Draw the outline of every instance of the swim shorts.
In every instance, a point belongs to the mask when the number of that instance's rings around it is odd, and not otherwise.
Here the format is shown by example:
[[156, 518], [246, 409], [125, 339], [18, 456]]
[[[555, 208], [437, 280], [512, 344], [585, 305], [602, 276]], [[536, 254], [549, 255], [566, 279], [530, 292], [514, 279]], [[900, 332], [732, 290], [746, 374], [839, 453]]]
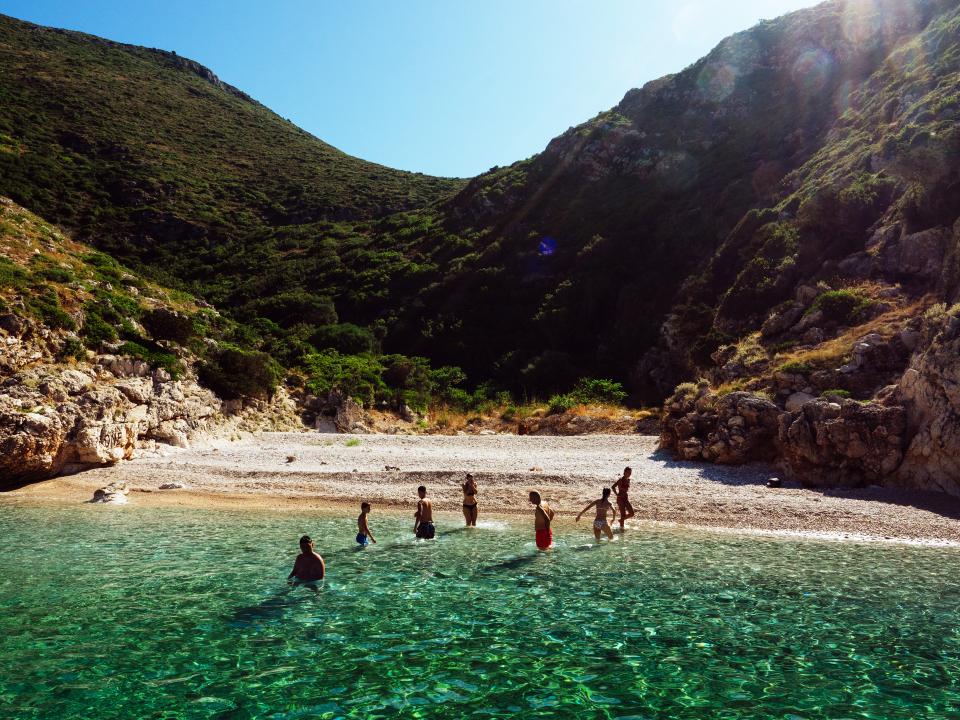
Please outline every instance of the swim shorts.
[[536, 530], [536, 544], [539, 549], [546, 550], [553, 547], [552, 530], [548, 528], [546, 529], [540, 529]]
[[358, 533], [356, 537], [356, 542], [360, 545], [365, 547], [368, 543], [368, 537], [362, 533]]
[[607, 520], [595, 520], [593, 525], [594, 529], [603, 530], [607, 525]]
[[435, 536], [435, 525], [431, 522], [421, 522], [418, 527], [416, 535], [417, 539], [433, 539]]

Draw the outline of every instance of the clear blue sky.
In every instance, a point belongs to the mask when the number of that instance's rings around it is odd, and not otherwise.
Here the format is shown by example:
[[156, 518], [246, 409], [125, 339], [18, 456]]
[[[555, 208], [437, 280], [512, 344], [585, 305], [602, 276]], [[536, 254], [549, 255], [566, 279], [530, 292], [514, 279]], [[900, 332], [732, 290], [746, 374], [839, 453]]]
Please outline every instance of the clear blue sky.
[[37, 23], [79, 30], [129, 43], [172, 50], [209, 66], [218, 75], [317, 136], [351, 154], [390, 166], [440, 175], [472, 176], [494, 165], [505, 165], [540, 151], [552, 137], [616, 104], [628, 89], [684, 67], [705, 54], [724, 37], [766, 19], [816, 3], [810, 0], [339, 0], [0, 0], [0, 12]]

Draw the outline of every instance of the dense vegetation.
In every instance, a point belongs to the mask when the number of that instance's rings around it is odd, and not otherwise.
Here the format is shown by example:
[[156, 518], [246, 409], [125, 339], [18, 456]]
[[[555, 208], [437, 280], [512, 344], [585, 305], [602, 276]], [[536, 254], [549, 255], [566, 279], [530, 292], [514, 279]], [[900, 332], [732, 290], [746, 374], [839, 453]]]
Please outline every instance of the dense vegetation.
[[[253, 361], [267, 384], [285, 368], [302, 371], [317, 393], [337, 383], [367, 401], [422, 405], [426, 393], [464, 404], [507, 390], [526, 397], [557, 395], [556, 407], [571, 403], [570, 392], [583, 377], [606, 377], [629, 385], [633, 399], [662, 397], [682, 376], [693, 377], [717, 349], [750, 333], [803, 282], [827, 284], [817, 307], [836, 321], [851, 321], [863, 312], [865, 299], [832, 283], [838, 261], [863, 248], [870, 230], [885, 213], [898, 212], [915, 230], [949, 222], [958, 204], [958, 21], [956, 3], [945, 0], [834, 1], [737, 33], [685, 71], [629, 92], [617, 107], [555, 138], [542, 154], [505, 168], [496, 168], [466, 184], [393, 171], [350, 158], [309, 136], [181, 57], [0, 19], [0, 192], [69, 227], [127, 265], [205, 299], [224, 313], [199, 323], [195, 332], [219, 338], [223, 349], [208, 359], [207, 378], [226, 394], [246, 392], [227, 381]], [[88, 341], [112, 341], [122, 312], [112, 298], [99, 297], [82, 336]], [[49, 295], [34, 300], [55, 318]]]

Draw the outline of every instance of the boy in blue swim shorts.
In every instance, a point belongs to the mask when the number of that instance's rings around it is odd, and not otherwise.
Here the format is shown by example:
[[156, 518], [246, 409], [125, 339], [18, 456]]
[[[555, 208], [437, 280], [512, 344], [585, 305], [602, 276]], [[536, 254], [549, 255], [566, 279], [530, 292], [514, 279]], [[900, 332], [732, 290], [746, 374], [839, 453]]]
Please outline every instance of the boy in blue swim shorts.
[[364, 502], [361, 505], [361, 513], [358, 519], [358, 533], [356, 537], [357, 543], [361, 546], [365, 546], [370, 542], [377, 543], [369, 529], [367, 521], [367, 517], [371, 509], [370, 503]]

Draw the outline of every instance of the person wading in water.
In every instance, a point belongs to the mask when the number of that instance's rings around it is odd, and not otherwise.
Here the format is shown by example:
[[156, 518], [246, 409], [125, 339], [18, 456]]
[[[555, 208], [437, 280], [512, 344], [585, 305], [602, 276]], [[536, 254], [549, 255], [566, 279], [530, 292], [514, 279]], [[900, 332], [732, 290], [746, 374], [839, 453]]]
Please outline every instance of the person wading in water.
[[620, 521], [619, 521], [621, 532], [625, 527], [625, 521], [635, 515], [634, 509], [629, 500], [629, 493], [632, 471], [631, 467], [626, 467], [621, 478], [617, 480], [612, 489], [617, 498], [617, 504], [620, 514]]
[[616, 520], [617, 512], [610, 501], [611, 488], [604, 487], [602, 491], [602, 498], [594, 501], [587, 505], [578, 515], [576, 519], [578, 522], [584, 514], [592, 507], [596, 506], [596, 516], [593, 524], [593, 528], [596, 541], [600, 541], [601, 533], [605, 533], [609, 540], [613, 540], [613, 532], [610, 525], [607, 520], [608, 513], [612, 512], [613, 516], [612, 521]]
[[545, 550], [552, 548], [553, 542], [551, 523], [555, 515], [554, 511], [548, 506], [542, 503], [541, 495], [535, 491], [529, 492], [529, 501], [536, 506], [535, 511], [535, 538], [538, 549]]
[[462, 486], [463, 492], [463, 512], [467, 527], [476, 527], [478, 512], [477, 496], [478, 490], [476, 481], [471, 474], [467, 474], [464, 482]]

